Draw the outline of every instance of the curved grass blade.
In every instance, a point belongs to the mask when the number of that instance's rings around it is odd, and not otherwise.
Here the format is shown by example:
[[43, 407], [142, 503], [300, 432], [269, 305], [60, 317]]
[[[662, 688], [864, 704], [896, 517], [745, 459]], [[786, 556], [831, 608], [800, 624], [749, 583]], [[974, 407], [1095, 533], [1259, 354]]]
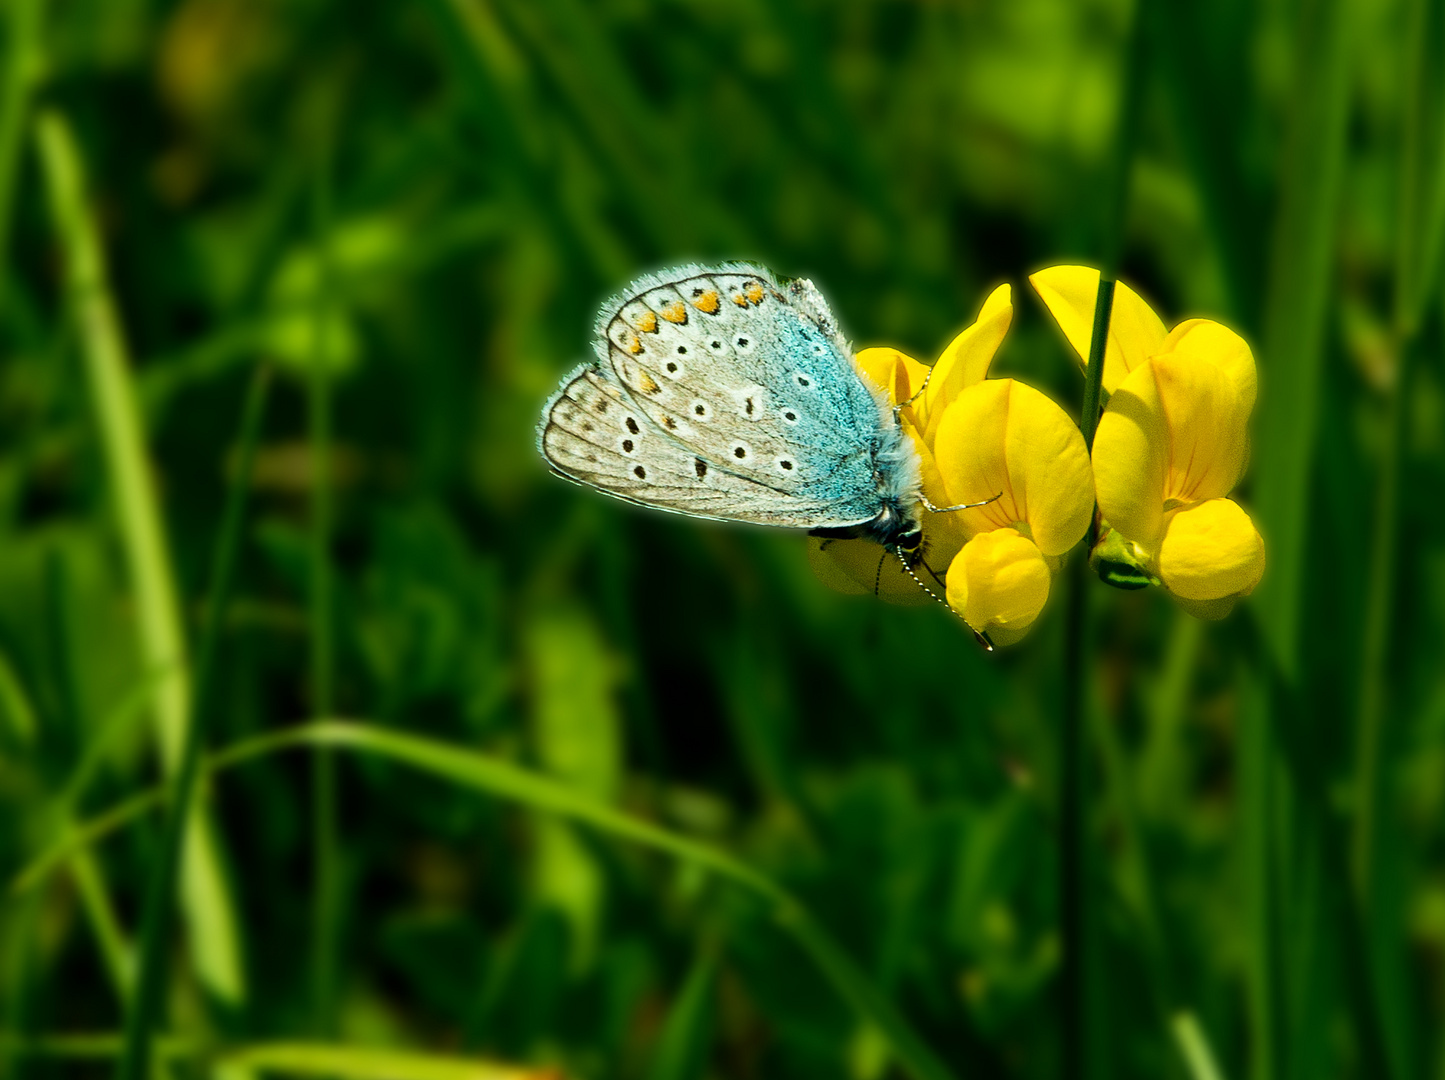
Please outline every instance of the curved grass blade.
[[[613, 836], [635, 842], [713, 872], [772, 904], [777, 922], [802, 945], [843, 1000], [884, 1035], [901, 1069], [916, 1080], [953, 1080], [954, 1074], [924, 1043], [846, 953], [789, 892], [743, 862], [711, 846], [700, 843], [579, 794], [564, 785], [506, 761], [425, 738], [343, 721], [323, 721], [246, 741], [212, 757], [206, 766], [210, 774], [282, 750], [322, 745], [379, 755], [453, 782], [462, 787], [589, 825]], [[141, 793], [97, 819], [80, 825], [74, 835], [89, 843], [138, 817], [166, 797], [168, 788]], [[66, 845], [46, 851], [14, 880], [11, 893], [35, 886], [73, 847]]]
[[[219, 1050], [189, 1041], [157, 1039], [157, 1054], [168, 1059], [196, 1059], [222, 1068], [260, 1070], [268, 1076], [285, 1077], [333, 1076], [341, 1080], [562, 1080], [563, 1074], [553, 1069], [517, 1066], [472, 1059], [379, 1047], [285, 1042], [248, 1044]], [[0, 1057], [23, 1056], [64, 1060], [106, 1060], [120, 1054], [123, 1037], [112, 1034], [43, 1037], [31, 1040], [6, 1040], [0, 1043]]]

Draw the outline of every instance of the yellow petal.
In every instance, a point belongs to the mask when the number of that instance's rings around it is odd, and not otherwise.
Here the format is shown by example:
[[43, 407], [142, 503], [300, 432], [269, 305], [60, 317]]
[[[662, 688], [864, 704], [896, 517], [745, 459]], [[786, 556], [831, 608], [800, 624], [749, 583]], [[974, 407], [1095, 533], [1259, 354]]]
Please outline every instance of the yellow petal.
[[[1069, 550], [1084, 534], [1092, 512], [1094, 493], [1089, 457], [1080, 430], [1060, 407], [1039, 391], [1014, 379], [984, 381], [961, 392], [942, 416], [933, 445], [934, 458], [947, 491], [948, 505], [978, 502], [1002, 496], [976, 509], [953, 512], [969, 536], [999, 528], [1022, 527], [1045, 556], [1058, 556]], [[941, 515], [925, 513], [925, 527]]]
[[1245, 412], [1251, 411], [1255, 403], [1257, 392], [1257, 376], [1255, 362], [1248, 344], [1238, 334], [1219, 323], [1202, 319], [1191, 319], [1180, 323], [1168, 335], [1160, 353], [1174, 352], [1214, 363], [1221, 367], [1233, 382]]
[[957, 335], [944, 350], [933, 369], [933, 374], [915, 411], [926, 441], [931, 442], [944, 411], [962, 390], [983, 381], [994, 356], [1008, 330], [1012, 320], [1011, 286], [1004, 284], [997, 287], [986, 300], [976, 321]]
[[888, 394], [890, 403], [896, 405], [911, 398], [923, 384], [929, 368], [898, 350], [886, 347], [871, 347], [859, 351], [854, 358], [865, 377], [878, 389]]
[[1171, 461], [1164, 499], [1190, 503], [1226, 496], [1231, 491], [1243, 473], [1249, 450], [1247, 423], [1249, 414], [1230, 375], [1222, 368], [1181, 353], [1167, 353], [1149, 362], [1169, 429]]
[[1100, 515], [1121, 535], [1154, 553], [1162, 536], [1164, 493], [1170, 461], [1169, 429], [1151, 367], [1147, 365], [1132, 373], [1113, 393], [1097, 428], [1092, 453], [1093, 474]]
[[1097, 430], [1092, 458], [1095, 487], [1101, 515], [1123, 535], [1154, 553], [1163, 535], [1165, 509], [1228, 495], [1242, 473], [1248, 457], [1247, 413], [1232, 377], [1222, 367], [1178, 352], [1155, 358], [1130, 374], [1112, 395]]
[[1265, 544], [1247, 514], [1231, 499], [1217, 498], [1170, 513], [1159, 555], [1160, 578], [1172, 594], [1189, 601], [1211, 601], [1250, 593], [1262, 577], [1265, 566]]
[[[1103, 380], [1104, 389], [1112, 394], [1128, 375], [1151, 356], [1162, 350], [1167, 334], [1163, 323], [1150, 307], [1123, 282], [1117, 282], [1112, 309]], [[1100, 272], [1088, 267], [1066, 265], [1047, 268], [1032, 275], [1029, 279], [1085, 365], [1088, 357]]]
[[949, 603], [973, 629], [998, 637], [993, 631], [1020, 632], [1032, 625], [1045, 605], [1050, 591], [1051, 575], [1043, 555], [1032, 541], [1014, 529], [997, 529], [972, 538], [950, 565], [947, 574], [947, 596]]
[[904, 569], [899, 558], [875, 542], [865, 539], [823, 539], [809, 536], [808, 541], [808, 556], [815, 574], [822, 583], [835, 591], [855, 595], [874, 595], [891, 603], [914, 606], [930, 603], [929, 597]]
[[[958, 513], [933, 514], [925, 511], [923, 515], [924, 541], [921, 551], [923, 562], [940, 576], [967, 540], [969, 535]], [[949, 494], [931, 450], [923, 443], [905, 410], [901, 422], [904, 432], [912, 438], [914, 447], [919, 456], [921, 486], [925, 497], [936, 506], [951, 506]]]

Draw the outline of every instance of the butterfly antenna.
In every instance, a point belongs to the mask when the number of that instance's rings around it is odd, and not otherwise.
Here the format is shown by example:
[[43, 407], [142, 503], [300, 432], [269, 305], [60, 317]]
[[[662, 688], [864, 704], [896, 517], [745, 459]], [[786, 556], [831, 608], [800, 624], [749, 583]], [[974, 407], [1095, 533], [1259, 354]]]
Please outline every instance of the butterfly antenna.
[[[898, 558], [905, 571], [923, 591], [938, 602], [962, 621], [962, 616], [942, 597], [929, 588], [917, 574], [907, 560], [902, 551], [895, 547], [890, 549]], [[985, 633], [969, 627], [976, 640], [985, 651], [994, 652], [994, 647], [992, 642]], [[937, 574], [928, 568], [931, 575], [937, 580]], [[880, 575], [882, 565], [880, 561]]]
[[875, 574], [875, 584], [874, 593], [876, 599], [880, 594], [882, 569], [887, 557], [887, 551], [880, 555], [879, 562]]
[[980, 502], [961, 504], [945, 507], [938, 507], [934, 505], [920, 492], [919, 497], [926, 510], [935, 513], [946, 513], [985, 506], [1001, 498], [1003, 493], [1001, 492], [990, 498]]
[[944, 598], [940, 596], [931, 589], [927, 585], [915, 572], [902, 552], [896, 548], [892, 548], [893, 553], [897, 556], [904, 570], [922, 590], [950, 611], [957, 614]]
[[913, 404], [925, 391], [933, 373], [934, 367], [930, 366], [927, 371], [924, 379], [918, 390], [906, 400], [894, 406], [894, 412], [895, 416], [904, 408]]

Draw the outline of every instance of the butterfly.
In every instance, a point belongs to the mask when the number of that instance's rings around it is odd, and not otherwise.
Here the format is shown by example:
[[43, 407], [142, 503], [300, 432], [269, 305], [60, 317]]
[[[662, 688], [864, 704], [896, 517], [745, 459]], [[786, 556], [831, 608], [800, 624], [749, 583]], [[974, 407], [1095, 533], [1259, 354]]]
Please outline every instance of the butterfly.
[[706, 519], [805, 529], [822, 536], [870, 538], [898, 556], [911, 576], [921, 556], [923, 499], [919, 458], [886, 396], [865, 381], [825, 299], [808, 280], [778, 278], [762, 266], [738, 262], [713, 266], [687, 265], [639, 277], [601, 306], [595, 325], [595, 358], [574, 368], [545, 404], [538, 428], [537, 447], [551, 469], [562, 477], [632, 503]]

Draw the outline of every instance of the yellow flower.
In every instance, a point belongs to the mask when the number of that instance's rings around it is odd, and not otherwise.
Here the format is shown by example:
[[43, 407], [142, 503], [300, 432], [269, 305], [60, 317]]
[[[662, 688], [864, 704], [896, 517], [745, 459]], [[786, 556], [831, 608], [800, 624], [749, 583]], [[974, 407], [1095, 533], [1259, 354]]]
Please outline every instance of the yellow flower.
[[[1249, 453], [1247, 422], [1256, 398], [1256, 368], [1248, 345], [1230, 329], [1210, 320], [1189, 319], [1169, 331], [1143, 300], [1121, 282], [1116, 291], [1102, 381], [1109, 398], [1095, 437], [1092, 460], [1099, 513], [1113, 533], [1104, 535], [1092, 555], [1096, 566], [1135, 567], [1142, 573], [1138, 584], [1157, 579], [1191, 614], [1220, 619], [1259, 583], [1265, 567], [1264, 543], [1247, 514], [1227, 497], [1246, 469]], [[1086, 364], [1099, 272], [1085, 267], [1059, 266], [1040, 271], [1030, 279], [1081, 358]]]
[[[1076, 424], [1048, 397], [1015, 379], [985, 380], [989, 367], [1013, 317], [1010, 286], [1002, 285], [988, 297], [976, 322], [956, 336], [931, 369], [894, 349], [866, 348], [857, 355], [860, 369], [902, 407], [898, 418], [920, 454], [924, 497], [938, 507], [988, 501], [983, 507], [945, 513], [924, 512], [923, 562], [916, 571], [973, 628], [1001, 645], [1020, 639], [1041, 613], [1061, 558], [1086, 530], [1093, 504], [1088, 455]], [[852, 592], [877, 592], [882, 598], [905, 603], [930, 602], [894, 558], [869, 541], [812, 541], [813, 565], [826, 584]]]

